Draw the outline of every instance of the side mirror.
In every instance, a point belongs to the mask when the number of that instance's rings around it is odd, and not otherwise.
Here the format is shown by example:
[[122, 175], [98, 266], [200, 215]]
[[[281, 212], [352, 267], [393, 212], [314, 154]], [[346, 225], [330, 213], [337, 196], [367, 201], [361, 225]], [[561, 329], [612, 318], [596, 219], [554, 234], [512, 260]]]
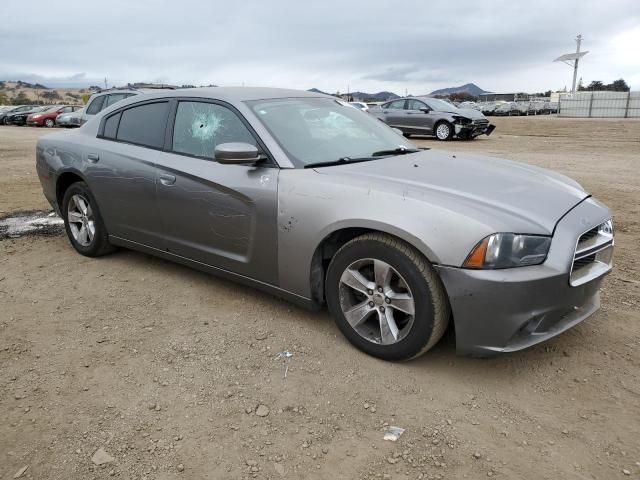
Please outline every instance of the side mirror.
[[256, 147], [247, 143], [231, 142], [217, 145], [214, 152], [214, 157], [217, 162], [222, 164], [249, 165], [254, 164], [263, 159]]
[[432, 110], [428, 108], [421, 108], [420, 110], [424, 113], [428, 113]]
[[392, 127], [392, 130], [396, 133], [400, 135], [404, 135], [403, 134], [402, 130], [398, 129], [399, 128]]

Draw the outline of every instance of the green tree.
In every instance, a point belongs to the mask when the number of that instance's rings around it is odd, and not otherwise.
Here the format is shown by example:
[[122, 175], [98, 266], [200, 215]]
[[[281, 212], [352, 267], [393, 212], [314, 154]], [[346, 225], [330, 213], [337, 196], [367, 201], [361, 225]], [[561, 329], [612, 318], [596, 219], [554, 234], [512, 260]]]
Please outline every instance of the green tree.
[[630, 88], [624, 79], [620, 79], [616, 80], [607, 86], [611, 88], [607, 88], [613, 91], [626, 92], [630, 91]]
[[28, 97], [26, 96], [24, 92], [19, 92], [16, 96], [11, 99], [11, 103], [14, 105], [19, 105], [28, 104], [32, 103]]

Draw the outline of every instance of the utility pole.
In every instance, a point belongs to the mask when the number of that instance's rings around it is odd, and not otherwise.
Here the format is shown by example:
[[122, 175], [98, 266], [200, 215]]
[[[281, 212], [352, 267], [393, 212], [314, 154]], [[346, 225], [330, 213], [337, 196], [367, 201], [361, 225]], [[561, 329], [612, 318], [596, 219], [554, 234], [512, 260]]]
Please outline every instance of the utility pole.
[[574, 66], [573, 80], [572, 84], [572, 88], [571, 92], [574, 93], [576, 88], [576, 82], [578, 69], [578, 65], [580, 56], [580, 50], [582, 38], [582, 34], [578, 34], [576, 38], [577, 47], [576, 52], [576, 56]]
[[579, 59], [588, 53], [587, 51], [581, 51], [582, 34], [578, 34], [575, 40], [577, 45], [576, 53], [565, 54], [555, 59], [554, 62], [563, 62], [569, 66], [573, 67], [573, 74], [572, 87], [571, 92], [574, 93], [576, 89], [576, 84], [579, 61]]
[[104, 80], [105, 90], [108, 88], [107, 85], [107, 79], [106, 76]]

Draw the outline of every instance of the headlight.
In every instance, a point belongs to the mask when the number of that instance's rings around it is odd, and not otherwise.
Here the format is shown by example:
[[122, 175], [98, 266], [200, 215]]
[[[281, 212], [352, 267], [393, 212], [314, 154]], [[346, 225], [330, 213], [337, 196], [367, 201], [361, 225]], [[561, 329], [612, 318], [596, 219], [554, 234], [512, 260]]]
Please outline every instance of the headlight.
[[459, 116], [454, 116], [454, 123], [456, 124], [467, 125], [472, 123], [472, 120], [468, 118]]
[[496, 233], [485, 238], [474, 247], [463, 264], [464, 268], [483, 269], [498, 269], [543, 264], [549, 250], [551, 242], [551, 237], [505, 233]]

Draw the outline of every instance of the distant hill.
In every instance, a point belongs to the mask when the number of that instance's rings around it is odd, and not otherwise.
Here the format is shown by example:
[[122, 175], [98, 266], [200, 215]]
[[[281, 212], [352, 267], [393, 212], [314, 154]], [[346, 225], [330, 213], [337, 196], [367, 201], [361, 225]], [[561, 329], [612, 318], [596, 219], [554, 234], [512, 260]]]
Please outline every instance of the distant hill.
[[323, 94], [328, 95], [332, 95], [328, 93], [320, 90], [316, 88], [312, 88], [308, 90], [307, 91], [315, 93]]
[[[357, 92], [349, 92], [349, 95], [356, 101], [372, 102], [381, 101], [385, 101], [397, 98], [399, 98], [399, 96], [392, 92], [385, 91], [374, 93], [361, 92], [355, 91]], [[334, 94], [328, 93], [320, 90], [316, 88], [312, 88], [307, 91], [328, 95], [336, 95]], [[342, 95], [346, 95], [345, 91]]]
[[491, 93], [482, 89], [473, 83], [468, 83], [458, 87], [452, 87], [440, 89], [432, 91], [429, 95], [434, 96], [438, 95], [445, 96], [450, 95], [456, 93], [467, 93], [471, 95], [476, 96], [486, 93]]
[[371, 102], [392, 100], [400, 97], [396, 93], [385, 91], [376, 93], [356, 92], [351, 92], [350, 94], [354, 99], [358, 99], [365, 102]]
[[0, 105], [7, 104], [29, 104], [33, 103], [46, 104], [70, 104], [83, 105], [83, 97], [87, 98], [92, 93], [92, 89], [64, 88], [49, 88], [40, 84], [33, 84], [21, 81], [0, 81]]

